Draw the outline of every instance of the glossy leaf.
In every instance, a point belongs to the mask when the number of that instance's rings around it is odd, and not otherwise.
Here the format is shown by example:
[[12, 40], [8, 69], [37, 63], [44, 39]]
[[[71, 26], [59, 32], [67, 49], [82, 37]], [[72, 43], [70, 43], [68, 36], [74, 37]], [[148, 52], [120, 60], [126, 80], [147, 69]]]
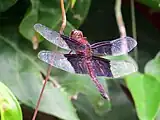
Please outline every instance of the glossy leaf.
[[139, 0], [137, 1], [148, 6], [153, 9], [158, 10], [160, 9], [160, 4], [159, 6], [160, 2], [159, 0]]
[[[13, 29], [13, 28], [17, 28], [12, 26], [12, 28], [6, 28], [5, 32], [7, 29], [7, 38], [1, 35], [0, 36], [0, 47], [2, 48], [0, 52], [0, 60], [1, 58], [0, 66], [5, 69], [0, 69], [0, 80], [6, 84], [13, 92], [20, 101], [24, 104], [29, 106], [33, 108], [36, 106], [39, 95], [42, 88], [43, 83], [42, 81], [43, 79], [40, 73], [40, 71], [44, 72], [46, 70], [40, 65], [42, 64], [38, 64], [39, 61], [37, 57], [37, 53], [33, 54], [34, 53], [29, 47], [27, 44], [24, 44], [24, 39], [17, 35], [16, 32], [12, 33], [17, 30]], [[62, 119], [69, 120], [78, 120], [75, 110], [72, 104], [69, 99], [68, 94], [63, 91], [57, 88], [54, 88], [51, 83], [48, 83], [45, 90], [44, 96], [41, 103], [39, 110], [46, 113], [56, 116]]]
[[[58, 0], [50, 0], [50, 2], [48, 2], [44, 0], [31, 0], [31, 5], [33, 6], [29, 8], [27, 12], [20, 25], [19, 30], [22, 35], [26, 38], [30, 40], [32, 40], [32, 39], [35, 34], [34, 28], [33, 27], [35, 23], [40, 23], [45, 25], [58, 31], [60, 28], [61, 20], [61, 16], [60, 1]], [[69, 4], [68, 0], [66, 3], [65, 1], [65, 5], [66, 11], [67, 11]], [[67, 27], [71, 27], [69, 26], [67, 25]], [[68, 31], [67, 31], [68, 33], [70, 32]], [[71, 28], [70, 29], [71, 31]]]
[[0, 12], [4, 12], [5, 11], [15, 4], [17, 1], [18, 0], [1, 0], [0, 3]]
[[[62, 19], [61, 13], [60, 2], [59, 0], [52, 0], [49, 2], [48, 2], [44, 0], [35, 0], [37, 1], [31, 0], [31, 6], [28, 10], [19, 27], [19, 30], [22, 35], [26, 38], [30, 40], [32, 40], [35, 35], [35, 31], [34, 31], [33, 27], [35, 23], [39, 23], [43, 24], [48, 27], [53, 29], [54, 30], [59, 31], [62, 22], [61, 18]], [[88, 12], [88, 11], [90, 4], [90, 0], [85, 0], [87, 1], [77, 1], [75, 5], [74, 10], [69, 10], [73, 12], [74, 12], [74, 16], [67, 15], [67, 21], [67, 25], [64, 31], [65, 34], [69, 34], [72, 29], [74, 29], [74, 25], [76, 26], [76, 27], [80, 26], [85, 18]], [[67, 13], [69, 6], [69, 0], [68, 0], [66, 1], [65, 2], [65, 7], [66, 13]], [[76, 13], [80, 18], [79, 21], [76, 17]], [[40, 37], [38, 37], [38, 40], [44, 40]], [[75, 25], [74, 22], [74, 21], [77, 22]], [[72, 18], [75, 16], [75, 19]], [[72, 25], [71, 23], [73, 23]]]
[[155, 77], [151, 76], [152, 75], [138, 73], [134, 73], [126, 78], [126, 82], [129, 89], [130, 90], [134, 100], [138, 116], [140, 120], [153, 120], [155, 117], [158, 111], [160, 104], [160, 95], [159, 97], [160, 91], [160, 83]]
[[[70, 93], [70, 96], [78, 95], [83, 93], [88, 99], [91, 103], [93, 107], [97, 113], [97, 114], [101, 114], [110, 109], [111, 105], [110, 106], [110, 101], [108, 101], [102, 98], [100, 94], [94, 84], [89, 76], [85, 75], [67, 74], [69, 75], [67, 75], [61, 79], [60, 79], [61, 81], [60, 82], [63, 88], [69, 93]], [[100, 76], [98, 79], [100, 82], [104, 87], [107, 92], [107, 86], [104, 78], [100, 78]]]
[[77, 0], [70, 0], [71, 2], [71, 8], [73, 8]]
[[[104, 105], [100, 107], [105, 109], [102, 111], [98, 111], [101, 113], [97, 113], [96, 109], [97, 110], [98, 110], [97, 108], [95, 109], [93, 105], [91, 105], [90, 99], [92, 99], [92, 97], [88, 97], [85, 95], [80, 94], [78, 97], [78, 100], [74, 100], [73, 102], [76, 107], [78, 115], [79, 115], [80, 119], [85, 120], [129, 120], [137, 120], [136, 116], [135, 118], [135, 114], [136, 114], [132, 105], [127, 98], [119, 86], [114, 82], [116, 81], [109, 80], [111, 81], [107, 81], [107, 82], [109, 89], [109, 93], [111, 100], [111, 104], [112, 106], [108, 110], [106, 105]], [[93, 103], [95, 104], [99, 103], [97, 102]], [[101, 104], [100, 102], [99, 106]], [[123, 110], [122, 108], [123, 106]], [[125, 114], [126, 113], [128, 114]]]
[[22, 112], [19, 104], [16, 98], [13, 94], [9, 89], [9, 88], [2, 83], [0, 81], [0, 108], [1, 120], [22, 120]]
[[146, 64], [145, 69], [145, 73], [149, 74], [157, 78], [157, 81], [158, 79], [160, 83], [160, 52], [159, 52], [154, 59], [151, 60]]

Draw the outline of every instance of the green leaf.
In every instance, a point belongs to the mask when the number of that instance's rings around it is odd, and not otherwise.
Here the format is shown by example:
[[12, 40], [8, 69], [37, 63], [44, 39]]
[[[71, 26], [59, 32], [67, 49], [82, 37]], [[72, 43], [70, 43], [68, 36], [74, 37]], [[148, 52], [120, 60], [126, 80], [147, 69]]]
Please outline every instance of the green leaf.
[[148, 6], [153, 9], [158, 10], [160, 9], [160, 4], [159, 6], [160, 2], [159, 0], [139, 0], [137, 1], [143, 4]]
[[[59, 0], [52, 0], [49, 2], [48, 2], [44, 0], [31, 0], [31, 6], [26, 13], [26, 14], [19, 27], [19, 30], [22, 35], [26, 38], [30, 40], [32, 40], [35, 35], [35, 31], [34, 31], [33, 27], [35, 23], [39, 23], [43, 24], [48, 27], [53, 29], [54, 30], [58, 31], [60, 29], [62, 21], [61, 19], [62, 19], [61, 13], [60, 2]], [[87, 15], [89, 8], [90, 4], [90, 0], [81, 1], [77, 1], [73, 9], [70, 9], [68, 12], [69, 4], [69, 0], [65, 1], [65, 10], [67, 14], [67, 21], [68, 19], [66, 29], [65, 28], [64, 33], [69, 34], [72, 29], [74, 29], [74, 26], [79, 27], [82, 23]], [[39, 40], [43, 40], [42, 38]]]
[[[77, 94], [83, 93], [90, 102], [95, 110], [97, 114], [102, 114], [110, 109], [111, 105], [110, 106], [110, 101], [103, 99], [93, 82], [89, 76], [85, 75], [69, 74], [64, 77], [59, 80], [61, 80], [60, 82], [63, 88], [69, 93], [70, 93], [70, 96], [73, 96]], [[106, 84], [106, 80], [103, 78], [99, 77], [96, 79], [98, 79], [100, 83], [104, 86], [105, 90], [108, 91], [107, 85]]]
[[22, 120], [22, 112], [19, 104], [16, 98], [10, 90], [1, 82], [0, 83], [0, 106], [1, 120]]
[[[30, 49], [31, 45], [29, 46], [28, 47], [28, 43], [25, 43], [23, 38], [22, 38], [16, 33], [17, 29], [16, 31], [17, 26], [12, 26], [10, 27], [5, 27], [5, 30], [3, 30], [4, 34], [0, 36], [0, 48], [1, 46], [0, 55], [0, 60], [1, 58], [0, 66], [4, 69], [0, 69], [0, 80], [8, 86], [22, 103], [29, 106], [33, 108], [36, 106], [39, 95], [43, 85], [43, 79], [40, 73], [41, 71], [45, 74], [45, 70], [39, 62], [40, 62], [37, 57], [37, 53], [34, 53], [34, 51]], [[39, 110], [46, 113], [56, 116], [62, 119], [69, 120], [78, 120], [78, 118], [76, 114], [76, 112], [66, 92], [54, 87], [53, 87], [52, 83], [49, 82], [46, 87], [45, 92], [43, 95], [43, 97]]]
[[130, 90], [134, 100], [135, 104], [139, 119], [142, 120], [153, 120], [155, 117], [158, 111], [160, 104], [160, 82], [154, 77], [150, 75], [138, 73], [134, 73], [126, 78], [126, 82], [129, 89]]
[[[134, 120], [138, 119], [134, 116], [136, 116], [134, 109], [132, 105], [129, 101], [126, 96], [121, 89], [118, 84], [114, 82], [116, 81], [108, 80], [107, 83], [109, 87], [109, 93], [111, 100], [112, 107], [109, 110], [108, 107], [104, 105], [102, 108], [106, 108], [105, 111], [101, 112], [101, 114], [97, 113], [96, 109], [94, 108], [89, 99], [93, 99], [92, 98], [91, 96], [90, 98], [85, 95], [80, 94], [78, 97], [78, 99], [73, 101], [74, 105], [76, 106], [77, 112], [81, 120], [129, 120]], [[123, 114], [126, 113], [128, 114]]]
[[148, 62], [145, 67], [145, 73], [149, 74], [155, 77], [156, 79], [157, 77], [157, 81], [158, 79], [160, 83], [160, 52], [159, 52], [156, 57]]
[[5, 11], [15, 4], [17, 1], [18, 0], [1, 0], [0, 3], [0, 12], [4, 12]]
[[91, 1], [92, 0], [77, 0], [73, 8], [70, 8], [67, 13], [67, 18], [69, 22], [70, 22], [77, 28], [82, 24], [86, 17], [88, 13], [90, 7]]
[[71, 2], [71, 8], [73, 8], [76, 2], [76, 0], [70, 0]]
[[[32, 5], [28, 10], [19, 27], [19, 30], [22, 35], [26, 38], [30, 40], [32, 40], [32, 39], [35, 34], [34, 28], [33, 27], [35, 23], [39, 23], [43, 24], [48, 27], [53, 28], [55, 30], [59, 30], [62, 21], [61, 20], [61, 14], [60, 1], [58, 0], [51, 0], [48, 2], [45, 0], [31, 0], [31, 3]], [[66, 11], [67, 11], [69, 4], [68, 0], [66, 3], [65, 1], [65, 5]], [[71, 26], [67, 24], [67, 27], [69, 27]], [[71, 31], [64, 31], [68, 33]], [[67, 28], [70, 29], [72, 28]], [[40, 40], [42, 40], [41, 38]]]

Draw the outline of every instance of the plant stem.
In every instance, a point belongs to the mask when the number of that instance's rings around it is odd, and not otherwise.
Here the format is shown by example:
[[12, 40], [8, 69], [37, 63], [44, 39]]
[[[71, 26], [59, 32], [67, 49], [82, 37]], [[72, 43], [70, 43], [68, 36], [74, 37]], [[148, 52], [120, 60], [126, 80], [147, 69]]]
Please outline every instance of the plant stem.
[[[36, 106], [32, 120], [35, 120], [37, 115], [38, 110], [42, 96], [47, 82], [50, 76], [51, 70], [52, 70], [52, 66], [50, 64], [47, 70], [47, 74], [46, 77], [44, 81], [45, 81], [41, 90], [39, 98]], [[64, 5], [64, 0], [60, 0], [60, 4], [62, 13], [62, 22], [60, 30], [59, 29], [60, 34], [62, 34], [66, 26], [66, 15]]]

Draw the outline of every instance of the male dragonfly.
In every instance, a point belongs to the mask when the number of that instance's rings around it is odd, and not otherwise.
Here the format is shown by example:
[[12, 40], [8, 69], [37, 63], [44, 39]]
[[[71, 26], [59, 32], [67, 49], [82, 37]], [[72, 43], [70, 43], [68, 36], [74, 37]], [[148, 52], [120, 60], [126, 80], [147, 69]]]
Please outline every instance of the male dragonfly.
[[[47, 40], [53, 44], [54, 44], [62, 48], [71, 51], [67, 54], [60, 53], [48, 51], [40, 51], [38, 55], [39, 59], [55, 67], [71, 73], [84, 74], [89, 74], [103, 98], [108, 99], [109, 101], [109, 97], [104, 88], [99, 82], [96, 76], [104, 76], [108, 78], [117, 78], [137, 71], [137, 67], [130, 61], [124, 60], [113, 60], [105, 59], [99, 56], [104, 56], [108, 55], [117, 56], [125, 54], [132, 50], [137, 44], [136, 40], [130, 37], [121, 38], [110, 41], [96, 42], [98, 43], [91, 44], [87, 41], [86, 37], [84, 37], [82, 32], [78, 30], [72, 30], [70, 36], [68, 36], [64, 35], [52, 30], [45, 26], [41, 24], [35, 24], [33, 28]], [[125, 43], [127, 43], [125, 46], [127, 47], [126, 51], [122, 50], [121, 46]], [[123, 40], [127, 40], [124, 43]]]

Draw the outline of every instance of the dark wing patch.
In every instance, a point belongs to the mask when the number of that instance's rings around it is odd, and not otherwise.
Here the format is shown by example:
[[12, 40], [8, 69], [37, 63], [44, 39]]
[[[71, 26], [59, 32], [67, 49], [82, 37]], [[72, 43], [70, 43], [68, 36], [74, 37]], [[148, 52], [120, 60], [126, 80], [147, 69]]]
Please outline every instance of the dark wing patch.
[[98, 76], [102, 76], [111, 77], [112, 79], [113, 75], [111, 69], [111, 67], [110, 60], [104, 59], [99, 57], [93, 56], [92, 59], [92, 66], [97, 77]]
[[75, 71], [75, 73], [82, 74], [88, 74], [88, 73], [84, 60], [85, 58], [83, 56], [75, 54], [64, 54], [64, 55], [71, 64]]

